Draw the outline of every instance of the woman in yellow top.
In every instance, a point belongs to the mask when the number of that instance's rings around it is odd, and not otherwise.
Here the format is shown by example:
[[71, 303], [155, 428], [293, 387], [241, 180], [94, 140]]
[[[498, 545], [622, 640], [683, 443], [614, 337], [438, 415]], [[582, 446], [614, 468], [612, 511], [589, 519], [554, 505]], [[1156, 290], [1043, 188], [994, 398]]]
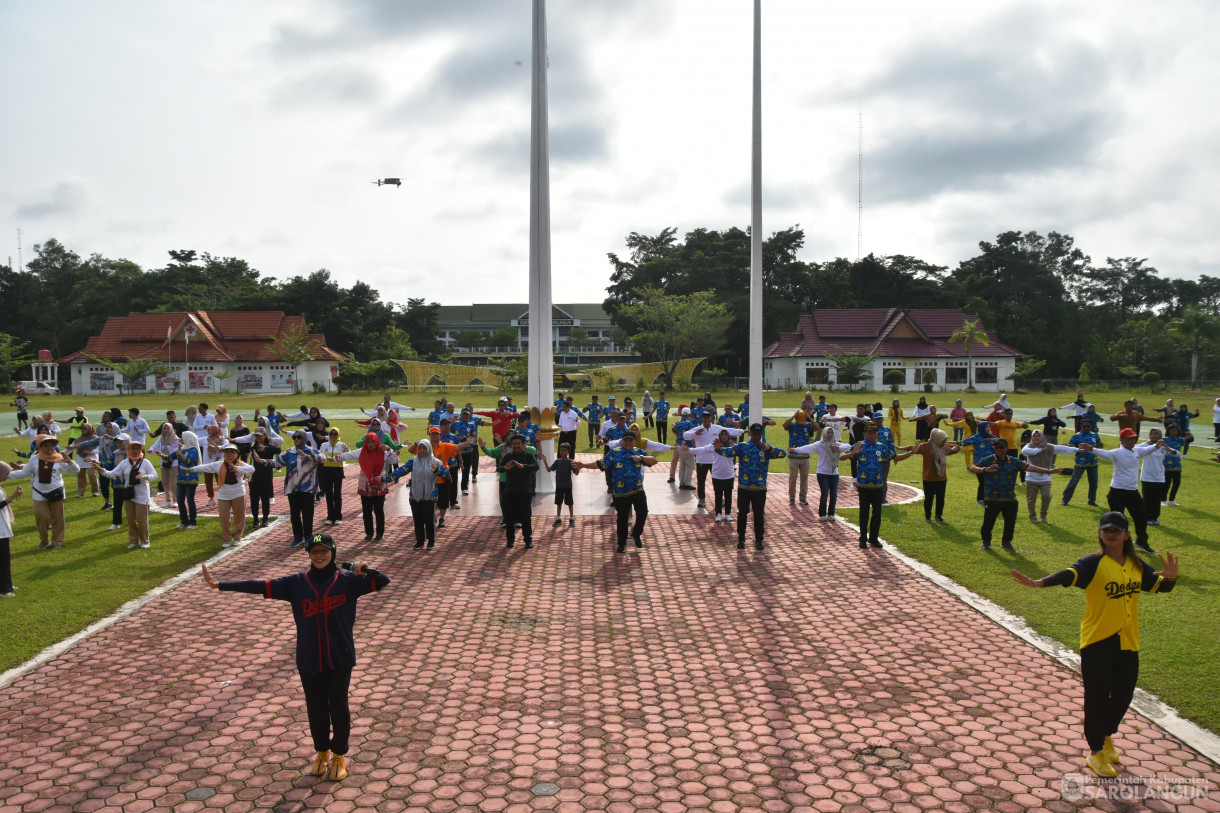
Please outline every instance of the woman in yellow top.
[[1131, 701], [1138, 677], [1139, 653], [1138, 603], [1141, 592], [1166, 593], [1173, 589], [1179, 572], [1178, 556], [1168, 552], [1161, 558], [1162, 570], [1156, 571], [1137, 556], [1132, 542], [1127, 518], [1121, 512], [1106, 512], [1100, 519], [1098, 535], [1101, 551], [1081, 558], [1071, 567], [1035, 581], [1015, 569], [1011, 571], [1017, 582], [1027, 587], [1074, 586], [1085, 590], [1086, 608], [1081, 624], [1081, 668], [1084, 693], [1084, 729], [1090, 752], [1085, 765], [1098, 776], [1112, 778], [1118, 776], [1114, 766], [1121, 758], [1112, 741]]
[[[964, 417], [959, 420], [951, 420], [946, 422], [946, 425], [955, 429], [967, 430], [963, 432], [963, 436], [973, 436], [977, 431], [977, 422], [972, 411], [966, 411]], [[973, 464], [973, 454], [974, 448], [971, 444], [963, 443], [960, 448], [965, 454], [965, 461], [967, 468]]]
[[902, 446], [902, 424], [905, 419], [904, 412], [900, 405], [899, 399], [894, 399], [888, 413], [888, 426], [892, 433], [894, 438], [894, 442], [896, 446]]

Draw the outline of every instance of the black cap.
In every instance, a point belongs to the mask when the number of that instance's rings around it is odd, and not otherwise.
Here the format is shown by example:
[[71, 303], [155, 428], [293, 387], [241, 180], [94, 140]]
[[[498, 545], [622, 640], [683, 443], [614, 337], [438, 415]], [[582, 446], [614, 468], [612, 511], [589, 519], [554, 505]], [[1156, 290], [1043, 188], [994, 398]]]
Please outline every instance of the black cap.
[[314, 534], [308, 541], [306, 545], [307, 552], [314, 546], [320, 545], [329, 549], [333, 552], [337, 550], [337, 546], [332, 536], [328, 534]]
[[1129, 531], [1129, 523], [1127, 517], [1121, 512], [1111, 511], [1105, 513], [1100, 517], [1099, 524], [1099, 529], [1114, 528], [1118, 530], [1125, 531]]
[[749, 426], [749, 431], [752, 433], [764, 433], [764, 428], [761, 423], [754, 423]]

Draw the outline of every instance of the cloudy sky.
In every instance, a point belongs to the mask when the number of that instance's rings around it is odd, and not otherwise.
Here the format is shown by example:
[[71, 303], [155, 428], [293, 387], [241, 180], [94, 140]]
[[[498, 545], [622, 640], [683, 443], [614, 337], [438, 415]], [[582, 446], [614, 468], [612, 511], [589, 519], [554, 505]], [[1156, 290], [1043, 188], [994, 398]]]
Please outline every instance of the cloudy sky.
[[[173, 247], [244, 258], [266, 275], [284, 278], [325, 267], [345, 284], [368, 280], [391, 302], [419, 296], [446, 304], [527, 299], [531, 2], [524, 0], [219, 0], [203, 3], [51, 1], [0, 3], [0, 236], [0, 259], [15, 255], [18, 226], [26, 247], [54, 236], [75, 250], [161, 266]], [[1213, 103], [1220, 80], [1220, 4], [1208, 1], [960, 2], [764, 0], [764, 229], [805, 228], [807, 261], [857, 254], [857, 121], [864, 120], [864, 253], [902, 253], [953, 266], [1002, 230], [1064, 231], [1099, 264], [1106, 256], [1144, 256], [1167, 276], [1219, 275], [1220, 109]], [[554, 300], [601, 301], [609, 277], [606, 252], [622, 252], [627, 233], [745, 226], [748, 222], [751, 3], [747, 0], [549, 0]], [[372, 186], [370, 180], [401, 176], [402, 188]]]

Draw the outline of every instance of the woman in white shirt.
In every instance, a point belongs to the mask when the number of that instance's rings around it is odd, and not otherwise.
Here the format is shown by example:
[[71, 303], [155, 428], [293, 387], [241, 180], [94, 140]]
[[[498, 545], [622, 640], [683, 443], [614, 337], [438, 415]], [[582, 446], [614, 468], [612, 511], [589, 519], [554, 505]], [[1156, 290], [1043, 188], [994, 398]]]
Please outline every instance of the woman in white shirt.
[[839, 479], [839, 462], [841, 455], [851, 451], [853, 447], [849, 444], [838, 442], [834, 427], [826, 427], [819, 441], [789, 450], [804, 454], [815, 454], [818, 458], [816, 474], [820, 492], [819, 503], [819, 520], [833, 521], [835, 517]]
[[177, 480], [177, 452], [182, 446], [182, 441], [176, 434], [172, 425], [168, 421], [162, 424], [160, 432], [156, 440], [150, 448], [148, 453], [159, 455], [161, 459], [160, 472], [161, 481], [164, 485], [166, 498], [165, 507], [170, 508], [177, 508], [175, 489]]
[[245, 529], [246, 493], [245, 479], [255, 472], [254, 466], [240, 461], [238, 447], [231, 442], [220, 448], [223, 459], [191, 468], [191, 471], [215, 475], [219, 484], [217, 500], [222, 533], [222, 548], [236, 547], [240, 542]]
[[94, 466], [103, 476], [117, 481], [115, 488], [126, 487], [123, 506], [126, 517], [129, 539], [128, 549], [140, 548], [145, 549], [150, 548], [150, 536], [148, 518], [151, 499], [150, 483], [158, 479], [157, 467], [145, 457], [144, 441], [143, 436], [131, 438], [127, 443], [126, 458], [118, 463], [113, 470], [105, 471], [97, 461]]
[[340, 434], [337, 428], [329, 428], [328, 440], [319, 446], [319, 451], [325, 458], [319, 472], [319, 482], [327, 505], [327, 517], [324, 521], [325, 526], [342, 524], [342, 490], [344, 478], [344, 465], [342, 455], [350, 451], [349, 446], [340, 440]]
[[44, 435], [37, 438], [37, 450], [20, 470], [12, 472], [10, 479], [30, 479], [36, 527], [40, 538], [38, 549], [43, 550], [48, 548], [59, 549], [63, 546], [65, 528], [64, 503], [65, 495], [63, 473], [79, 473], [79, 464], [55, 451], [57, 440], [54, 435]]
[[1211, 439], [1216, 440], [1220, 440], [1220, 398], [1216, 398], [1213, 408], [1213, 431], [1214, 433]]
[[[0, 598], [10, 598], [15, 597], [11, 576], [11, 562], [10, 541], [13, 534], [13, 514], [9, 503], [21, 497], [24, 491], [18, 486], [9, 498], [0, 487]], [[7, 463], [0, 461], [0, 484], [7, 480], [12, 471], [11, 467]]]
[[[1166, 445], [1142, 458], [1140, 472], [1142, 494], [1147, 515], [1147, 525], [1160, 526], [1159, 518], [1162, 504], [1166, 497], [1168, 489], [1168, 484], [1165, 472], [1165, 460], [1168, 455], [1179, 456], [1179, 451], [1171, 446]], [[1155, 446], [1162, 438], [1161, 429], [1151, 428], [1145, 445]]]
[[[1052, 476], [1047, 473], [1035, 471], [1032, 467], [1026, 473], [1026, 500], [1030, 521], [1046, 523], [1051, 494]], [[1047, 442], [1041, 430], [1033, 430], [1028, 444], [1023, 447], [1020, 452], [1028, 463], [1035, 467], [1046, 469], [1053, 468], [1056, 451], [1056, 446]], [[1037, 500], [1041, 496], [1041, 514], [1036, 513]]]

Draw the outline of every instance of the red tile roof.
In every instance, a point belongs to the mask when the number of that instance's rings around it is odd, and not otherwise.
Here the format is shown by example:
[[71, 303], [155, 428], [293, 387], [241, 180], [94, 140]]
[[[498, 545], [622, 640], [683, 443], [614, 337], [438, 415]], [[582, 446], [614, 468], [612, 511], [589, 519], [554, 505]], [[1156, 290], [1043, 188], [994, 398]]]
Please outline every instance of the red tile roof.
[[[794, 333], [781, 333], [779, 339], [763, 351], [766, 358], [798, 357], [823, 357], [827, 354], [847, 351], [876, 352], [885, 357], [957, 358], [966, 356], [963, 344], [949, 342], [948, 337], [967, 321], [982, 320], [957, 309], [911, 310], [891, 309], [823, 309], [799, 318], [797, 329]], [[1001, 357], [1021, 355], [1020, 351], [999, 342], [994, 332], [987, 332], [990, 346], [974, 345], [972, 354], [977, 357]], [[921, 335], [917, 337], [891, 335], [900, 327], [905, 327]]]
[[[276, 363], [280, 361], [266, 346], [289, 329], [305, 329], [305, 319], [300, 316], [288, 316], [281, 312], [227, 312], [193, 311], [172, 313], [130, 313], [125, 317], [109, 317], [100, 335], [90, 338], [82, 350], [59, 359], [58, 363], [88, 362], [90, 355], [115, 361], [148, 358], [182, 363], [185, 356], [185, 329], [189, 321], [198, 331], [190, 340], [189, 357], [192, 362]], [[324, 334], [309, 334], [309, 338], [321, 343], [315, 358], [339, 361], [346, 357], [326, 347]], [[166, 340], [169, 330], [173, 333], [172, 341]]]

